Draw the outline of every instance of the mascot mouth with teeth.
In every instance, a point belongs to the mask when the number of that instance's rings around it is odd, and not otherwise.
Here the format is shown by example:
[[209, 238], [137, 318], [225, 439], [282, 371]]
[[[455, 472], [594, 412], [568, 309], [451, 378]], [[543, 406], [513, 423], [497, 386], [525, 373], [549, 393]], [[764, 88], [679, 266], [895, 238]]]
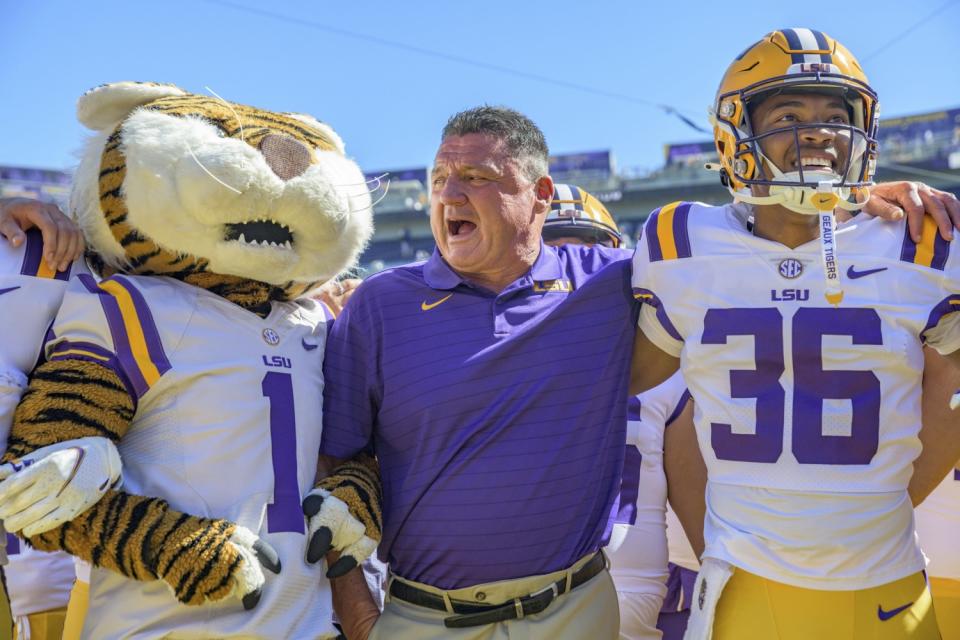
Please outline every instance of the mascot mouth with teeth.
[[[332, 128], [306, 115], [271, 112], [152, 83], [119, 83], [98, 87], [79, 99], [79, 120], [97, 133], [86, 147], [74, 182], [70, 206], [91, 247], [88, 259], [101, 280], [82, 274], [70, 283], [45, 347], [46, 361], [37, 368], [17, 410], [5, 460], [28, 460], [39, 447], [94, 437], [118, 449], [123, 466], [123, 489], [104, 491], [95, 505], [54, 529], [28, 538], [40, 550], [62, 549], [94, 564], [84, 637], [186, 637], [333, 638], [329, 585], [320, 566], [303, 558], [312, 540], [329, 541], [351, 567], [371, 553], [380, 537], [379, 483], [373, 460], [354, 460], [314, 487], [322, 421], [323, 353], [330, 312], [304, 295], [352, 265], [372, 233], [371, 202], [363, 177]], [[307, 495], [307, 518], [300, 503]]]

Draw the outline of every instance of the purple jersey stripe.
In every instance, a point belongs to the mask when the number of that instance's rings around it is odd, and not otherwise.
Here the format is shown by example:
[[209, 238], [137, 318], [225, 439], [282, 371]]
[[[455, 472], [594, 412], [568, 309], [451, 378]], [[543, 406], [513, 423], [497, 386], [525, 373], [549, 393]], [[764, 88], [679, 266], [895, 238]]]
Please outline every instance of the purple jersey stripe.
[[641, 421], [641, 409], [642, 405], [640, 399], [636, 396], [631, 396], [628, 401], [627, 416], [628, 421]]
[[55, 272], [54, 278], [61, 281], [68, 281], [72, 270], [73, 263], [71, 261], [63, 272], [59, 271]]
[[661, 209], [656, 209], [650, 216], [646, 224], [645, 224], [648, 248], [651, 262], [661, 261], [663, 258], [659, 243], [659, 238], [656, 231], [657, 227], [657, 220]]
[[8, 555], [18, 555], [21, 550], [20, 539], [13, 534], [8, 532], [6, 534], [6, 551]]
[[926, 324], [920, 335], [921, 340], [926, 342], [926, 332], [937, 326], [943, 317], [952, 313], [960, 311], [960, 295], [954, 294], [945, 298], [934, 307], [929, 316]]
[[951, 243], [943, 238], [939, 233], [935, 233], [934, 242], [934, 254], [931, 263], [932, 268], [943, 271], [945, 268], [949, 255]]
[[635, 298], [639, 299], [642, 303], [651, 305], [655, 308], [657, 317], [663, 327], [671, 336], [677, 340], [682, 341], [683, 339], [670, 320], [660, 299], [651, 291], [646, 289], [634, 287], [633, 292]]
[[685, 202], [678, 206], [674, 213], [673, 222], [673, 231], [675, 244], [678, 258], [688, 258], [692, 256], [688, 230], [688, 215], [692, 205]]
[[43, 247], [43, 242], [41, 232], [36, 229], [31, 229], [26, 232], [26, 242], [24, 258], [22, 264], [20, 275], [36, 276], [40, 268], [42, 259]]
[[116, 300], [107, 292], [99, 288], [93, 277], [88, 274], [81, 274], [77, 277], [89, 292], [97, 295], [105, 315], [121, 369], [125, 372], [135, 392], [132, 397], [138, 399], [149, 390], [149, 386], [143, 377], [132, 351], [126, 331], [121, 312]]
[[162, 342], [150, 309], [140, 291], [124, 277], [118, 275], [108, 279], [121, 285], [130, 294], [145, 339], [150, 359], [161, 375], [170, 370], [171, 366], [163, 348]]
[[953, 476], [955, 481], [960, 481], [960, 470], [956, 469], [954, 469]]
[[[93, 362], [107, 367], [114, 371], [120, 379], [128, 393], [135, 402], [138, 398], [134, 387], [115, 354], [95, 344], [87, 342], [63, 340], [56, 345], [51, 352], [49, 361], [75, 359]], [[66, 353], [71, 351], [75, 353]]]
[[667, 594], [664, 599], [661, 612], [673, 613], [683, 611], [690, 608], [697, 572], [680, 566], [671, 562], [668, 563]]
[[637, 502], [639, 495], [639, 489], [642, 460], [642, 454], [635, 445], [626, 445], [619, 495], [615, 510], [615, 523], [635, 525], [637, 516]]
[[687, 403], [692, 397], [688, 389], [685, 389], [677, 405], [665, 422], [665, 427], [670, 426], [679, 416], [681, 414]]
[[905, 224], [904, 227], [904, 232], [900, 257], [902, 261], [912, 263], [914, 262], [916, 255], [916, 244], [910, 234], [909, 226]]

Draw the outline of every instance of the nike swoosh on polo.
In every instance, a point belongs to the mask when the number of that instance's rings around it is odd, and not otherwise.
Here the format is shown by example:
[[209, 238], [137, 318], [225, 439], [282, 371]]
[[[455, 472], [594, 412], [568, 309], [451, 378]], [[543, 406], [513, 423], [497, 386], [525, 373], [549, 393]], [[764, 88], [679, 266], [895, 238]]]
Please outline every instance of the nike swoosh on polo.
[[886, 621], [894, 617], [898, 614], [912, 606], [915, 603], [911, 602], [904, 605], [889, 611], [884, 611], [880, 605], [878, 605], [878, 616], [881, 621]]
[[317, 349], [319, 345], [317, 344], [308, 343], [305, 339], [306, 338], [302, 338], [302, 346], [305, 350], [310, 351]]
[[0, 295], [2, 295], [18, 289], [22, 287], [18, 286], [15, 286], [13, 287], [6, 288], [4, 289], [0, 289]]
[[860, 271], [856, 271], [853, 265], [848, 267], [847, 273], [847, 277], [851, 279], [857, 279], [887, 270], [888, 268], [886, 267], [871, 269]]
[[438, 306], [453, 296], [453, 293], [452, 293], [432, 303], [428, 303], [424, 300], [421, 304], [421, 311], [428, 311]]

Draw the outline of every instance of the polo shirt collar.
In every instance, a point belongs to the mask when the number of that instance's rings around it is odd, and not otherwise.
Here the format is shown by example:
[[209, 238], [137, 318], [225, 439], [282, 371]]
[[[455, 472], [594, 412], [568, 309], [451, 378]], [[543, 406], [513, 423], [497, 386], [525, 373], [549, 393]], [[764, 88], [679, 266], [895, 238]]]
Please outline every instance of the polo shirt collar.
[[[449, 266], [440, 254], [439, 249], [435, 247], [434, 252], [425, 264], [423, 273], [425, 282], [433, 289], [444, 290], [453, 289], [466, 281]], [[555, 248], [545, 245], [541, 239], [538, 256], [531, 268], [519, 281], [546, 281], [560, 279], [563, 275], [563, 271], [560, 258]]]

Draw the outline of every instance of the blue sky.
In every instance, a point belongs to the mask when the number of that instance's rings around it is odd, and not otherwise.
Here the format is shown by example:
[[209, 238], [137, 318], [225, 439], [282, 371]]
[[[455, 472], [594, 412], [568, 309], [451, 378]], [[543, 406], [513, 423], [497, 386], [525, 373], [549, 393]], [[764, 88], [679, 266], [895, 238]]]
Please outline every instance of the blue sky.
[[612, 148], [620, 167], [656, 168], [662, 161], [664, 144], [705, 138], [654, 105], [666, 103], [706, 126], [705, 110], [728, 63], [748, 44], [775, 28], [805, 26], [820, 29], [840, 40], [859, 57], [880, 97], [883, 117], [897, 116], [960, 105], [960, 68], [956, 33], [960, 27], [960, 0], [879, 1], [863, 3], [688, 2], [596, 1], [489, 0], [485, 2], [325, 2], [302, 0], [190, 0], [89, 2], [0, 0], [0, 118], [8, 122], [0, 149], [0, 164], [69, 169], [85, 132], [74, 118], [75, 99], [86, 89], [111, 80], [150, 80], [171, 82], [196, 93], [208, 87], [227, 99], [277, 110], [308, 112], [332, 124], [345, 139], [348, 151], [366, 171], [429, 165], [445, 119], [455, 111], [482, 103], [510, 105], [530, 115], [543, 129], [554, 154]]

